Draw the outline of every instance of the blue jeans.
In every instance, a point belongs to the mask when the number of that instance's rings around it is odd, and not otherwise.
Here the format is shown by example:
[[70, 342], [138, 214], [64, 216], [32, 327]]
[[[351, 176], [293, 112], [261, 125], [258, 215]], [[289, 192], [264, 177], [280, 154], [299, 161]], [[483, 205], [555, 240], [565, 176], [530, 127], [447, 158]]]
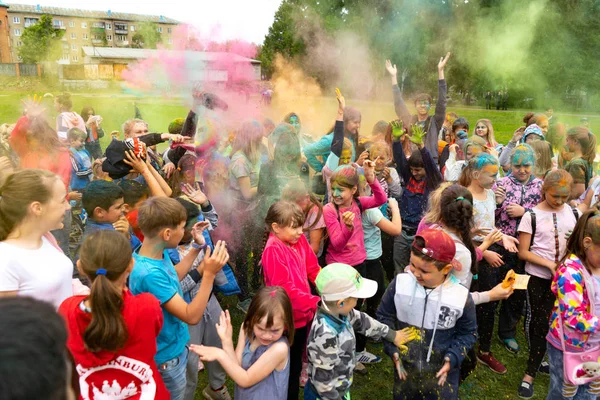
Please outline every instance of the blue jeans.
[[[548, 342], [547, 347], [548, 360], [550, 367], [550, 386], [546, 400], [561, 400], [565, 399], [582, 400], [594, 400], [597, 398], [597, 394], [593, 394], [589, 392], [590, 386], [589, 384], [577, 386], [564, 382], [563, 371], [563, 352], [552, 345]], [[572, 389], [570, 393], [574, 394], [568, 398], [563, 395], [563, 389], [568, 390], [570, 386]]]
[[158, 369], [167, 389], [171, 396], [171, 400], [183, 400], [184, 398], [186, 386], [186, 368], [189, 349], [186, 347], [184, 351], [177, 357], [159, 365]]

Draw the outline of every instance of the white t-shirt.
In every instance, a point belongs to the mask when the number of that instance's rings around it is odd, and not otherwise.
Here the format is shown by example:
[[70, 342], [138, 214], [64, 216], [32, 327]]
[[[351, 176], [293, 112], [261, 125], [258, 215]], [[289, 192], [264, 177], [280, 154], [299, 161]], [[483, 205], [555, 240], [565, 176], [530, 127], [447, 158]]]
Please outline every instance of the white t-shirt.
[[367, 256], [366, 260], [374, 260], [380, 258], [382, 255], [381, 230], [376, 225], [384, 218], [385, 218], [379, 208], [372, 208], [364, 211], [362, 215], [362, 223], [364, 234], [364, 243]]
[[[576, 219], [570, 206], [564, 204], [562, 210], [558, 210], [553, 212], [540, 210], [537, 205], [533, 210], [536, 215], [536, 231], [530, 251], [536, 255], [553, 262], [558, 258], [560, 260], [565, 254], [567, 241], [566, 236], [569, 230], [573, 230], [576, 223]], [[528, 262], [526, 262], [525, 269], [528, 274], [544, 279], [548, 280], [552, 279], [552, 273], [548, 268]], [[517, 231], [532, 234], [531, 217], [529, 212], [523, 215]], [[553, 214], [556, 214], [556, 219], [558, 231], [556, 236], [555, 233]], [[558, 238], [558, 255], [556, 248], [556, 237]]]
[[[476, 228], [488, 231], [492, 230], [495, 226], [495, 212], [496, 206], [495, 195], [493, 191], [489, 189], [485, 189], [486, 196], [486, 200], [479, 200], [474, 198], [473, 206], [474, 208], [474, 223]], [[482, 242], [484, 238], [483, 236], [477, 236], [472, 239], [478, 242]]]
[[42, 238], [42, 246], [38, 249], [33, 250], [20, 248], [0, 241], [0, 291], [17, 291], [19, 296], [29, 296], [53, 304], [57, 309], [64, 300], [73, 295], [72, 282], [73, 265], [71, 261], [51, 244], [46, 238]]

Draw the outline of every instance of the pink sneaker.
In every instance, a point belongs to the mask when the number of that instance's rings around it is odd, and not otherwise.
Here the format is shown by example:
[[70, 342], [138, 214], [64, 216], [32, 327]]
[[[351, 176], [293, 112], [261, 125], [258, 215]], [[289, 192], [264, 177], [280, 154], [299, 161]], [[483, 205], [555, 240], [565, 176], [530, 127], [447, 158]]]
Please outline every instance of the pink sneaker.
[[304, 388], [308, 380], [308, 363], [303, 362], [302, 364], [302, 368], [300, 378], [300, 387]]

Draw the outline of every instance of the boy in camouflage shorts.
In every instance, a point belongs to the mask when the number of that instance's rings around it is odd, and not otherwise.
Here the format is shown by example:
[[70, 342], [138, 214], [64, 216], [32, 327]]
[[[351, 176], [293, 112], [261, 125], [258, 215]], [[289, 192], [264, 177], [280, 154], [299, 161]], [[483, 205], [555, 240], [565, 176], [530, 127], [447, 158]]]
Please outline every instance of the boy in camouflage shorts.
[[355, 347], [356, 343], [354, 330], [374, 339], [385, 339], [401, 347], [414, 338], [414, 332], [409, 329], [395, 331], [365, 314], [354, 309], [359, 298], [370, 298], [377, 292], [377, 282], [364, 278], [351, 266], [335, 262], [322, 269], [316, 279], [316, 285], [322, 300], [312, 324], [307, 343], [307, 352], [309, 363], [308, 373], [309, 379], [304, 389], [304, 400], [325, 399], [350, 399], [350, 390], [355, 364]]

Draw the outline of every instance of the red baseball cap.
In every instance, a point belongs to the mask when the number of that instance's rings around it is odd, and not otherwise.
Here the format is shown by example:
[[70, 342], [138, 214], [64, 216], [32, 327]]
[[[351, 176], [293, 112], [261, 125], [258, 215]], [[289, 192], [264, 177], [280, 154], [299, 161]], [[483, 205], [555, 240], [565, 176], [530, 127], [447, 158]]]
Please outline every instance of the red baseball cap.
[[418, 246], [415, 239], [412, 248], [415, 250], [437, 261], [448, 263], [452, 263], [456, 253], [456, 246], [453, 239], [445, 232], [441, 229], [437, 229], [426, 229], [417, 234], [415, 238], [419, 237], [423, 239], [425, 243], [423, 247]]

